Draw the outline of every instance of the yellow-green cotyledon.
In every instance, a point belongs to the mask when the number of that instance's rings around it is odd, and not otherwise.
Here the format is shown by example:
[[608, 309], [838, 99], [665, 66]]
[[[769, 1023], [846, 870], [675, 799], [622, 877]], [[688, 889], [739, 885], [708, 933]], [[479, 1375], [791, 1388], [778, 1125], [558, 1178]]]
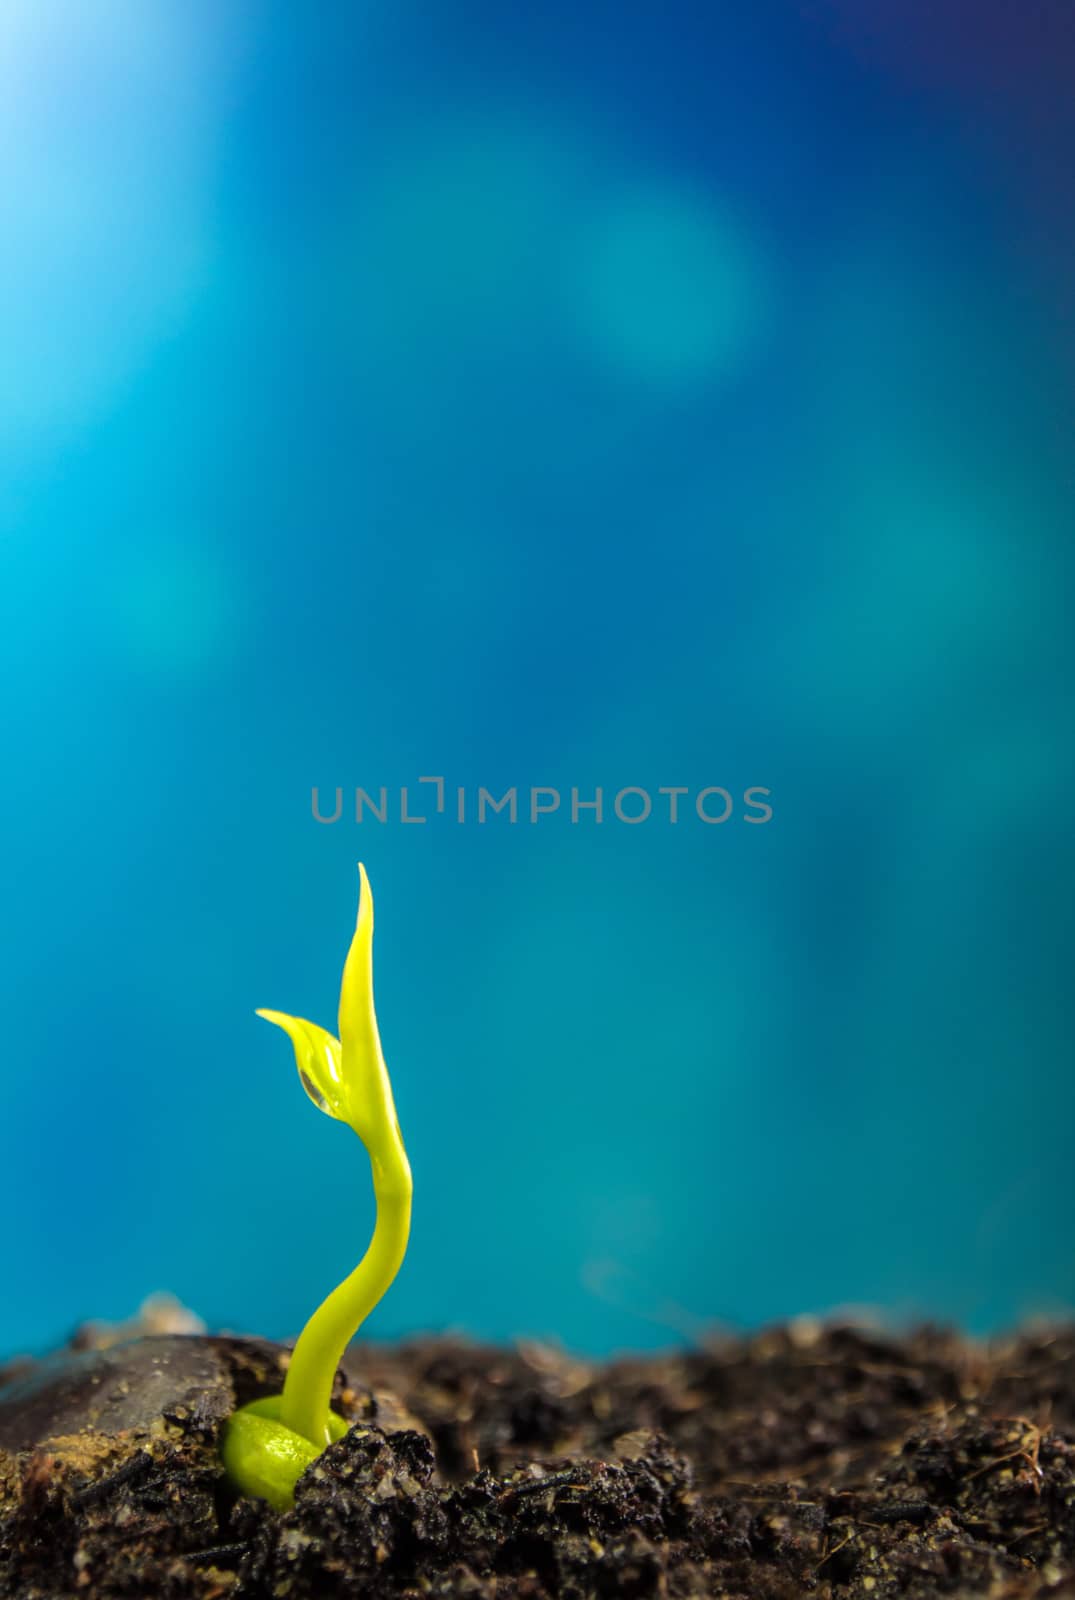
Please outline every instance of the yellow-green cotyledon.
[[291, 1506], [298, 1477], [325, 1447], [346, 1433], [347, 1423], [329, 1408], [334, 1376], [347, 1345], [395, 1278], [407, 1248], [411, 1217], [412, 1177], [399, 1126], [375, 1017], [372, 974], [373, 900], [364, 866], [359, 865], [361, 888], [357, 924], [344, 967], [339, 1006], [339, 1039], [316, 1024], [268, 1009], [257, 1013], [285, 1030], [293, 1043], [300, 1080], [315, 1106], [353, 1129], [369, 1152], [376, 1203], [376, 1222], [370, 1245], [358, 1265], [309, 1318], [293, 1350], [282, 1393], [243, 1405], [227, 1421], [222, 1442], [222, 1458], [230, 1480], [241, 1493], [262, 1498], [280, 1510]]

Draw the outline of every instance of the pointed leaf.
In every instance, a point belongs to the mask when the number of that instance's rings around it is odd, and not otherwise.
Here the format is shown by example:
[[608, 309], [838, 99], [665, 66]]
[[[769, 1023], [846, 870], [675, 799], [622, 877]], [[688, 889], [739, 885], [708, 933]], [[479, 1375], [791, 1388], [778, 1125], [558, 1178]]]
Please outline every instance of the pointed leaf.
[[343, 1062], [343, 1090], [347, 1108], [346, 1119], [373, 1154], [385, 1137], [400, 1139], [389, 1078], [383, 1056], [374, 1006], [372, 960], [374, 916], [373, 899], [365, 869], [360, 862], [360, 900], [355, 932], [345, 961], [339, 1005], [339, 1023]]
[[319, 1025], [273, 1010], [259, 1009], [257, 1014], [283, 1029], [292, 1041], [300, 1080], [309, 1097], [318, 1108], [338, 1120], [347, 1120], [342, 1090], [341, 1049], [339, 1041]]

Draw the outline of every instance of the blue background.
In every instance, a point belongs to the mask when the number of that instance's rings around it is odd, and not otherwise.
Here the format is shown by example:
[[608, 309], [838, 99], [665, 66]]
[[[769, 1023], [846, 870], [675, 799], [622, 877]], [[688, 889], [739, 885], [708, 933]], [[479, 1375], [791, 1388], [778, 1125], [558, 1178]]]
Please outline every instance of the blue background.
[[[0, 492], [4, 1034], [0, 1084], [3, 1350], [44, 1347], [85, 1316], [123, 1317], [153, 1288], [170, 1287], [214, 1325], [290, 1335], [363, 1248], [373, 1213], [365, 1156], [303, 1100], [285, 1041], [253, 1017], [261, 1004], [332, 1022], [363, 857], [377, 893], [379, 1018], [417, 1181], [413, 1248], [369, 1334], [455, 1327], [483, 1336], [550, 1335], [593, 1353], [850, 1305], [992, 1329], [1073, 1303], [1071, 422], [1075, 342], [1074, 50], [1063, 0], [815, 0], [714, 4], [258, 4], [244, 0], [15, 0], [0, 20]], [[437, 773], [454, 789], [559, 786], [565, 806], [537, 823], [399, 822], [398, 789]], [[771, 824], [668, 822], [659, 786], [771, 788]], [[569, 819], [568, 794], [646, 787], [657, 804], [645, 824]], [[390, 790], [391, 820], [353, 822], [354, 786]], [[338, 824], [312, 820], [312, 786], [347, 796]]]

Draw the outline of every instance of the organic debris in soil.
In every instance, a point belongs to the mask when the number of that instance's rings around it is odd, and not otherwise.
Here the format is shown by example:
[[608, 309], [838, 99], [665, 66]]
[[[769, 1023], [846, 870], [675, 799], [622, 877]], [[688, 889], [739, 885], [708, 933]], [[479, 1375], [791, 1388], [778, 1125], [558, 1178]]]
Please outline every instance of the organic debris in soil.
[[279, 1388], [288, 1353], [259, 1341], [164, 1336], [23, 1366], [0, 1391], [0, 1596], [31, 1600], [117, 1596], [246, 1600], [408, 1596], [465, 1600], [580, 1600], [584, 1597], [899, 1600], [1075, 1598], [1075, 1329], [1021, 1335], [986, 1348], [928, 1329], [905, 1339], [803, 1322], [743, 1340], [721, 1340], [705, 1350], [590, 1365], [536, 1344], [507, 1351], [432, 1339], [395, 1348], [353, 1347], [336, 1390], [335, 1403], [354, 1424], [300, 1479], [294, 1509], [283, 1516], [231, 1494], [217, 1459], [220, 1425], [234, 1404]]

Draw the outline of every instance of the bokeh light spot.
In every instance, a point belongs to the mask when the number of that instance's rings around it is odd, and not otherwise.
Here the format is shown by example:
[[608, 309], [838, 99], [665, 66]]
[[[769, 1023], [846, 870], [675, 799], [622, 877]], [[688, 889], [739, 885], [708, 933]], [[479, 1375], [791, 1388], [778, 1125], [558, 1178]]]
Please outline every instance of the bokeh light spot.
[[231, 657], [243, 632], [236, 583], [221, 558], [203, 546], [177, 541], [162, 542], [129, 558], [114, 582], [111, 608], [117, 646], [133, 666], [167, 678], [182, 680], [202, 677]]
[[598, 354], [617, 369], [651, 380], [679, 382], [726, 376], [739, 365], [755, 342], [768, 296], [768, 273], [760, 252], [737, 223], [708, 198], [660, 193], [634, 196], [605, 217], [588, 240], [579, 272], [578, 297], [586, 334]]
[[563, 230], [584, 213], [581, 197], [590, 160], [584, 147], [549, 127], [499, 120], [470, 125], [429, 127], [423, 138], [376, 174], [345, 226], [342, 241], [342, 296], [348, 319], [356, 322], [366, 360], [371, 346], [383, 346], [392, 360], [421, 360], [432, 349], [490, 343], [501, 349], [511, 329], [524, 344], [530, 323], [546, 303]]

